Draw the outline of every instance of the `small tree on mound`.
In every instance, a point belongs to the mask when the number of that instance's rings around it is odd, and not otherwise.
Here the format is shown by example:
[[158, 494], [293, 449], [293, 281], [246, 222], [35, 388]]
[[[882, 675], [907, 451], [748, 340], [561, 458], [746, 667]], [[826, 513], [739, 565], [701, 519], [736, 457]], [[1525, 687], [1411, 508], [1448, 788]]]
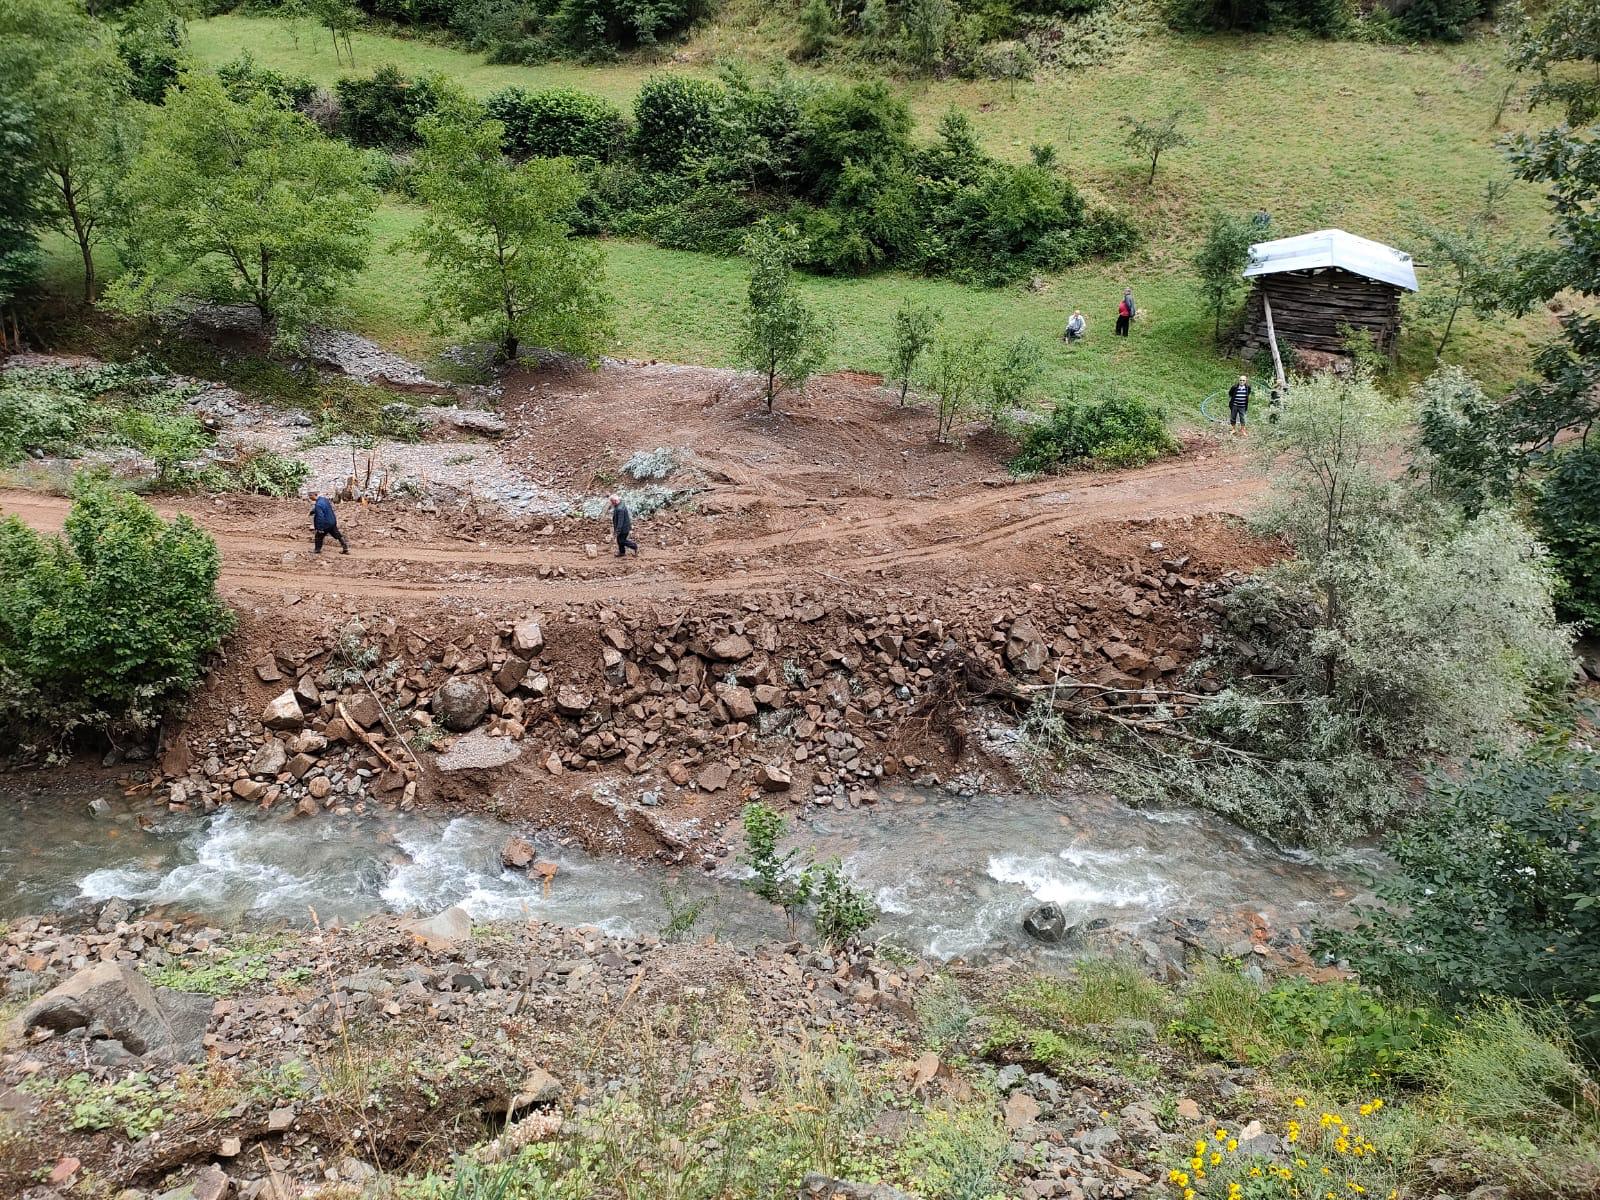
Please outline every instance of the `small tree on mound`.
[[204, 662], [234, 626], [234, 615], [215, 593], [220, 560], [213, 539], [184, 516], [165, 522], [142, 499], [99, 482], [79, 482], [62, 537], [43, 538], [13, 516], [0, 525], [0, 727], [58, 745], [84, 727], [116, 737], [148, 730], [200, 680]]
[[1125, 116], [1120, 120], [1126, 130], [1125, 143], [1133, 154], [1141, 158], [1148, 158], [1150, 167], [1146, 186], [1153, 185], [1159, 160], [1163, 153], [1189, 144], [1190, 138], [1182, 126], [1184, 112], [1180, 107], [1159, 118], [1146, 118]]
[[802, 387], [824, 359], [834, 332], [830, 324], [814, 312], [797, 290], [793, 267], [801, 249], [787, 232], [764, 224], [751, 233], [744, 244], [751, 270], [745, 328], [738, 345], [738, 359], [763, 375], [766, 409], [772, 413], [777, 391]]

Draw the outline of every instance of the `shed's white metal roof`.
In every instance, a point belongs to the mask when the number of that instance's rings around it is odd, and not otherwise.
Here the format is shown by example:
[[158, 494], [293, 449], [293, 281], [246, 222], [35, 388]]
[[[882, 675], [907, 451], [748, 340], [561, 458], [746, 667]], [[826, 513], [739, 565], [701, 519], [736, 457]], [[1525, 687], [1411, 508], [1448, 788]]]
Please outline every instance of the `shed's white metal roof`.
[[1251, 245], [1249, 264], [1243, 273], [1246, 278], [1283, 272], [1335, 267], [1412, 291], [1418, 290], [1413, 261], [1410, 255], [1389, 246], [1336, 229], [1327, 229]]

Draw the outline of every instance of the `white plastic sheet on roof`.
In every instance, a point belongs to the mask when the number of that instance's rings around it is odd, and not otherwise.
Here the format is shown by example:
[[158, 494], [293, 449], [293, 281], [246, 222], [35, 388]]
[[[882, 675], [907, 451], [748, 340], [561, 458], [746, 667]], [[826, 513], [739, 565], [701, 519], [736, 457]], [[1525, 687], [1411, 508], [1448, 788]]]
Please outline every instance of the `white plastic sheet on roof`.
[[1413, 291], [1418, 290], [1413, 262], [1409, 255], [1392, 247], [1336, 229], [1328, 229], [1255, 244], [1250, 247], [1250, 261], [1243, 274], [1246, 278], [1285, 272], [1334, 267]]

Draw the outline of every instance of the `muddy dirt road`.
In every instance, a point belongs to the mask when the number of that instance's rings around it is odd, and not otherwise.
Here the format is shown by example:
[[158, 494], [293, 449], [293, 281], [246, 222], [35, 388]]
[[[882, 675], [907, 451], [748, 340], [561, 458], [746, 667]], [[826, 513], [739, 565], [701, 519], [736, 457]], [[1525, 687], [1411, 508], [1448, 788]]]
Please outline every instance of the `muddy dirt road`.
[[[187, 514], [215, 536], [223, 559], [221, 586], [225, 593], [281, 593], [436, 602], [561, 601], [649, 595], [662, 598], [721, 595], [780, 585], [796, 579], [939, 576], [950, 582], [977, 572], [1027, 575], [1041, 568], [1054, 542], [1074, 534], [1100, 541], [1144, 522], [1247, 512], [1264, 486], [1239, 457], [1214, 449], [1193, 449], [1182, 456], [1140, 469], [1103, 474], [1087, 473], [1024, 484], [977, 484], [934, 499], [851, 497], [839, 499], [749, 497], [748, 507], [736, 515], [665, 515], [638, 523], [644, 556], [618, 563], [612, 555], [605, 521], [563, 520], [545, 534], [531, 526], [476, 524], [466, 533], [449, 519], [345, 504], [340, 519], [355, 547], [349, 556], [311, 554], [301, 501], [272, 502], [256, 498], [184, 498], [159, 502], [161, 512]], [[64, 498], [12, 490], [0, 492], [0, 509], [42, 530], [60, 529], [70, 503]]]

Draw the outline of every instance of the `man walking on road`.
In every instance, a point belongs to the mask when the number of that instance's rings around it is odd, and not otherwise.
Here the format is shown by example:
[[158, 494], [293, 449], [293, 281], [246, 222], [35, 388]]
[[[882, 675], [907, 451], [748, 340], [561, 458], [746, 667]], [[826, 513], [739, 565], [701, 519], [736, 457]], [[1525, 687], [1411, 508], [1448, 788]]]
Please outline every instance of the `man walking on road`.
[[1245, 433], [1247, 412], [1252, 389], [1246, 375], [1241, 375], [1236, 383], [1229, 391], [1229, 428], [1237, 434]]
[[618, 548], [617, 557], [625, 557], [628, 550], [632, 549], [636, 557], [640, 551], [636, 542], [630, 538], [631, 526], [631, 511], [616, 493], [608, 496], [608, 504], [611, 510], [612, 525]]
[[340, 545], [342, 554], [349, 554], [348, 543], [338, 527], [336, 515], [330, 500], [314, 491], [310, 493], [313, 503], [311, 513], [314, 535], [314, 553], [321, 554], [325, 537], [332, 536]]
[[1131, 322], [1135, 315], [1136, 309], [1131, 289], [1125, 289], [1122, 299], [1119, 305], [1115, 328], [1115, 335], [1125, 337], [1129, 336]]

